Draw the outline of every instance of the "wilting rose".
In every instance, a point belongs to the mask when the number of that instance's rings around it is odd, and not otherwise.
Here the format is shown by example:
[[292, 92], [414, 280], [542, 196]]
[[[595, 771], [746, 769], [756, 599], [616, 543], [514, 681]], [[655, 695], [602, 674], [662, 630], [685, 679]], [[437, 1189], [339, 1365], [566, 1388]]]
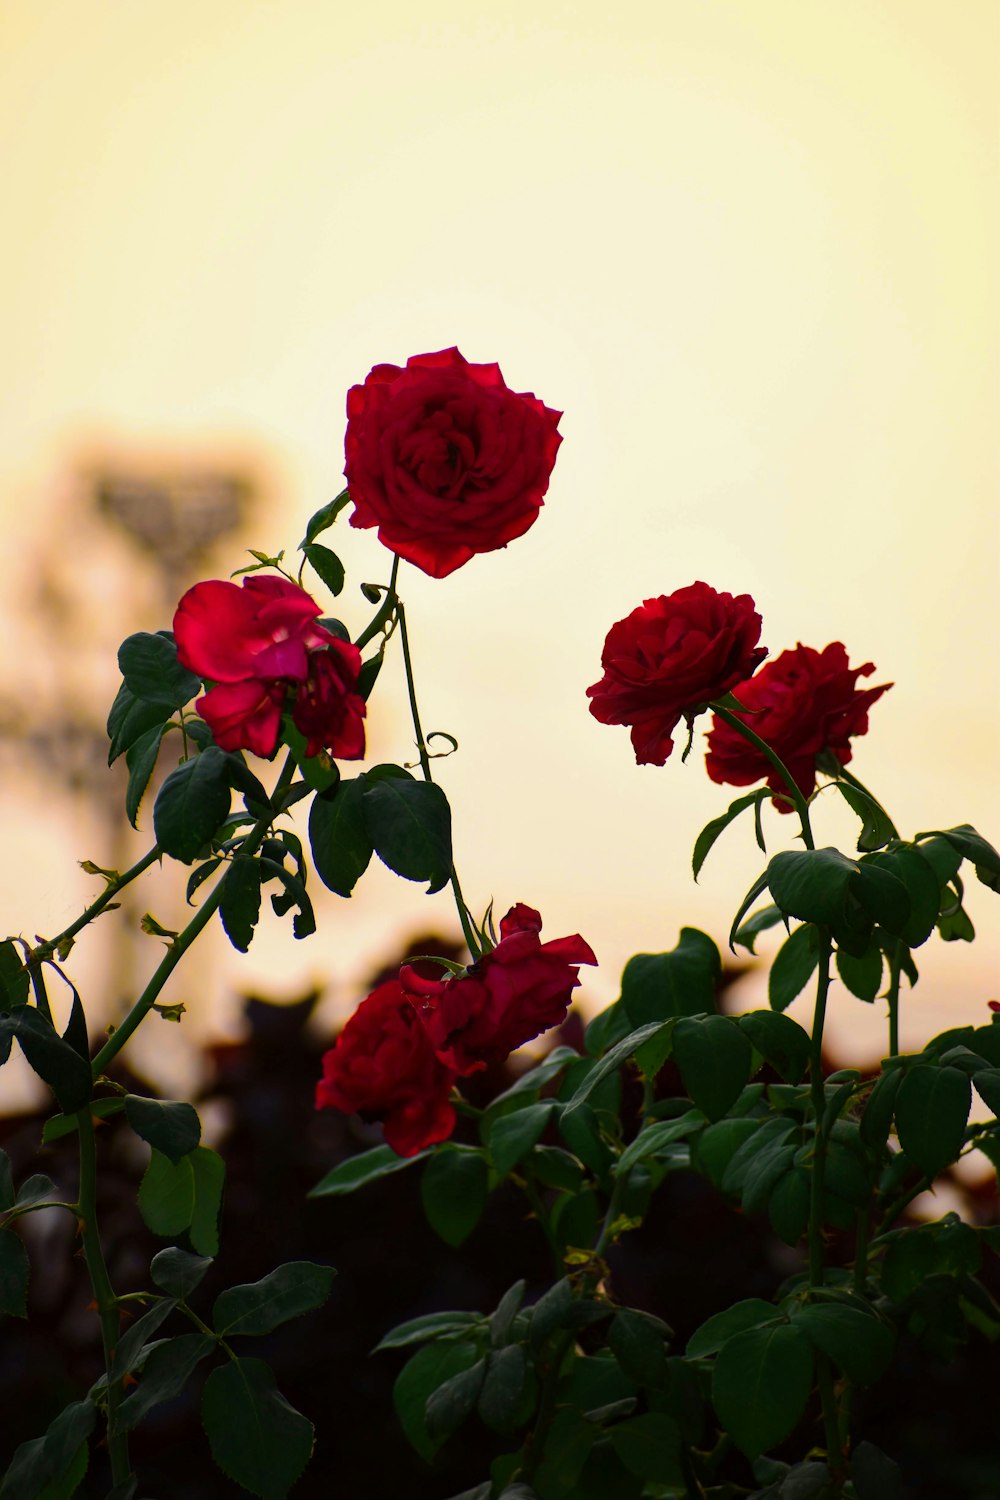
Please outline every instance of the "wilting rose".
[[257, 573], [244, 577], [242, 587], [221, 579], [195, 584], [183, 597], [173, 618], [179, 661], [213, 686], [194, 704], [223, 750], [246, 749], [262, 757], [273, 756], [279, 740], [282, 714], [289, 706], [292, 719], [307, 741], [308, 756], [325, 750], [339, 759], [357, 759], [364, 754], [365, 703], [355, 689], [362, 659], [357, 646], [341, 640], [316, 622], [322, 611], [309, 594], [287, 579]]
[[[733, 688], [734, 695], [750, 713], [737, 715], [778, 754], [803, 796], [808, 797], [816, 786], [816, 757], [829, 750], [842, 765], [852, 760], [851, 738], [868, 732], [868, 709], [892, 684], [858, 690], [857, 681], [875, 671], [874, 663], [851, 669], [844, 644], [833, 642], [822, 651], [799, 644], [763, 666], [752, 679]], [[788, 788], [765, 756], [729, 725], [716, 717], [708, 737], [706, 768], [713, 781], [744, 787], [765, 779], [772, 791], [787, 793]], [[792, 811], [788, 801], [776, 800], [775, 805], [783, 812]]]
[[506, 386], [498, 365], [468, 363], [456, 348], [411, 357], [404, 368], [382, 363], [348, 393], [345, 474], [354, 508], [350, 524], [364, 528], [377, 526], [380, 541], [434, 577], [445, 577], [478, 553], [499, 549], [528, 530], [541, 508], [561, 438], [556, 429], [561, 413], [549, 409], [531, 393], [516, 394]]
[[316, 1087], [315, 1106], [360, 1114], [365, 1120], [383, 1120], [385, 1140], [400, 1156], [412, 1156], [425, 1147], [448, 1137], [455, 1126], [455, 1112], [448, 1098], [456, 1074], [438, 1059], [417, 1015], [396, 978], [381, 984], [361, 1003], [323, 1059], [323, 1075]]
[[723, 696], [754, 671], [767, 652], [757, 645], [762, 623], [751, 596], [720, 593], [701, 581], [667, 595], [649, 599], [610, 628], [602, 653], [603, 679], [587, 689], [591, 714], [604, 724], [629, 724], [637, 763], [663, 765], [673, 750], [672, 734], [683, 717], [689, 720], [710, 701]]
[[501, 920], [499, 944], [459, 976], [428, 980], [405, 965], [400, 974], [402, 989], [412, 1003], [437, 1056], [459, 1074], [469, 1074], [503, 1058], [525, 1042], [564, 1020], [573, 991], [579, 984], [578, 965], [598, 962], [588, 944], [578, 935], [540, 943], [541, 920], [537, 911], [518, 903]]

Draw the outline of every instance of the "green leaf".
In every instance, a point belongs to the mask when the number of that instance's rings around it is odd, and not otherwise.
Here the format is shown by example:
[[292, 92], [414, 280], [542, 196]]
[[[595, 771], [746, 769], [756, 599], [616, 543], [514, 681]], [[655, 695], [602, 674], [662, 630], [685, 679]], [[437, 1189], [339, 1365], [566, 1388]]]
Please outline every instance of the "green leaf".
[[[58, 1414], [43, 1437], [23, 1443], [17, 1448], [0, 1487], [0, 1500], [39, 1500], [71, 1470], [80, 1471], [79, 1452], [82, 1444], [86, 1455], [86, 1442], [96, 1423], [96, 1409], [92, 1401], [85, 1399], [70, 1404]], [[61, 1493], [67, 1500], [72, 1491], [63, 1488]]]
[[345, 570], [342, 562], [331, 550], [320, 544], [308, 543], [302, 549], [308, 562], [323, 583], [334, 596], [339, 595], [343, 588], [345, 580]]
[[156, 839], [165, 853], [186, 864], [192, 863], [227, 818], [231, 804], [228, 761], [225, 753], [216, 747], [210, 747], [180, 765], [168, 776], [158, 794], [154, 806], [153, 823]]
[[346, 1195], [372, 1182], [409, 1167], [431, 1154], [428, 1149], [407, 1157], [401, 1157], [389, 1146], [381, 1145], [344, 1161], [334, 1168], [308, 1192], [307, 1197], [312, 1198]]
[[177, 1298], [171, 1297], [156, 1300], [153, 1304], [121, 1337], [114, 1353], [111, 1372], [113, 1379], [120, 1379], [142, 1363], [148, 1351], [146, 1347], [152, 1337], [177, 1307]]
[[539, 1495], [554, 1500], [568, 1500], [575, 1492], [579, 1476], [598, 1434], [597, 1427], [572, 1408], [565, 1407], [557, 1411], [545, 1435], [543, 1459], [532, 1481]]
[[995, 889], [995, 884], [981, 874], [1000, 876], [1000, 853], [970, 825], [966, 824], [947, 830], [935, 830], [930, 833], [917, 833], [916, 841], [935, 837], [944, 839], [952, 848], [976, 867], [978, 876], [984, 883]]
[[332, 526], [338, 515], [350, 502], [350, 495], [346, 488], [332, 500], [319, 509], [309, 520], [304, 538], [300, 545], [300, 550], [304, 550], [324, 531]]
[[515, 1343], [491, 1352], [487, 1360], [484, 1379], [478, 1397], [477, 1410], [484, 1423], [492, 1430], [502, 1434], [514, 1431], [528, 1374], [527, 1362], [524, 1347]]
[[707, 856], [719, 836], [742, 812], [770, 795], [768, 788], [760, 788], [733, 801], [725, 814], [710, 821], [699, 833], [693, 850], [693, 873], [696, 881]]
[[505, 1178], [538, 1141], [545, 1130], [553, 1111], [554, 1101], [546, 1101], [497, 1118], [490, 1129], [488, 1142], [495, 1169], [499, 1178]]
[[139, 809], [157, 761], [162, 740], [166, 731], [166, 724], [158, 724], [140, 736], [126, 751], [126, 763], [129, 775], [126, 792], [126, 812], [131, 826], [136, 829]]
[[195, 1255], [176, 1247], [170, 1247], [157, 1253], [149, 1265], [152, 1281], [170, 1296], [184, 1300], [197, 1288], [212, 1263], [211, 1257]]
[[716, 991], [721, 972], [721, 961], [717, 947], [710, 937], [694, 928], [681, 928], [679, 943], [672, 951], [655, 955], [639, 954], [629, 960], [623, 972], [621, 986], [621, 1003], [634, 1027], [675, 1017], [714, 1013], [716, 1009]]
[[128, 1123], [136, 1134], [165, 1156], [176, 1166], [182, 1158], [198, 1146], [201, 1135], [201, 1122], [194, 1107], [187, 1103], [164, 1101], [127, 1094], [124, 1103]]
[[863, 826], [857, 845], [858, 850], [868, 852], [880, 849], [898, 834], [891, 819], [885, 810], [871, 794], [842, 780], [836, 780], [835, 784], [846, 802], [861, 819]]
[[486, 1116], [490, 1123], [499, 1114], [510, 1112], [513, 1107], [524, 1109], [534, 1101], [541, 1089], [554, 1080], [568, 1066], [580, 1060], [580, 1055], [574, 1048], [567, 1046], [555, 1047], [539, 1064], [520, 1075], [512, 1085], [492, 1100]]
[[741, 925], [746, 914], [757, 899], [768, 888], [768, 874], [766, 870], [753, 884], [741, 903], [731, 926], [728, 942], [731, 951], [735, 952], [735, 946], [738, 932], [742, 930]]
[[911, 917], [912, 905], [906, 885], [890, 867], [896, 863], [889, 854], [872, 854], [861, 857], [856, 879], [850, 889], [867, 913], [887, 932], [900, 937], [907, 928]]
[[977, 1070], [973, 1076], [973, 1083], [982, 1100], [996, 1117], [1000, 1117], [1000, 1069], [987, 1067]]
[[868, 1150], [881, 1153], [887, 1142], [892, 1120], [896, 1098], [903, 1076], [902, 1069], [894, 1069], [879, 1076], [866, 1102], [860, 1123], [861, 1141]]
[[526, 1286], [525, 1279], [520, 1279], [506, 1291], [489, 1319], [490, 1331], [490, 1341], [493, 1348], [501, 1348], [511, 1341], [511, 1335], [515, 1320], [523, 1302]]
[[[60, 1113], [49, 1118], [43, 1126], [42, 1141], [47, 1144], [74, 1132], [79, 1126], [76, 1112], [68, 1115]], [[88, 1109], [93, 1119], [102, 1120], [110, 1118], [124, 1110], [124, 1099], [118, 1096], [91, 1100]]]
[[810, 1345], [801, 1329], [781, 1323], [771, 1327], [757, 1327], [730, 1338], [718, 1353], [712, 1380], [712, 1399], [722, 1424], [738, 1447], [751, 1459], [787, 1438], [799, 1421], [812, 1388], [813, 1360]]
[[629, 1472], [643, 1479], [663, 1485], [680, 1486], [685, 1484], [681, 1462], [681, 1433], [676, 1421], [661, 1412], [650, 1412], [617, 1424], [611, 1430], [610, 1436], [614, 1449]]
[[156, 1346], [150, 1353], [144, 1365], [140, 1385], [125, 1400], [119, 1409], [113, 1431], [119, 1432], [131, 1429], [155, 1406], [173, 1398], [181, 1392], [199, 1362], [217, 1347], [216, 1340], [209, 1335], [195, 1332], [170, 1339]]
[[19, 1235], [8, 1229], [0, 1229], [0, 1314], [25, 1318], [27, 1314], [26, 1298], [30, 1271], [26, 1248]]
[[794, 1246], [805, 1236], [808, 1226], [811, 1190], [811, 1177], [808, 1171], [800, 1167], [794, 1167], [775, 1182], [768, 1203], [768, 1219], [775, 1234], [787, 1244]]
[[14, 1033], [30, 1066], [51, 1089], [63, 1113], [72, 1113], [82, 1108], [89, 1102], [93, 1087], [90, 1064], [82, 1057], [71, 1043], [57, 1033], [49, 1020], [33, 1006], [24, 1005], [2, 1019]]
[[742, 1193], [745, 1177], [757, 1155], [769, 1151], [775, 1146], [783, 1145], [796, 1135], [795, 1121], [784, 1116], [777, 1116], [757, 1123], [758, 1127], [754, 1134], [739, 1146], [732, 1158], [723, 1177], [722, 1188], [727, 1193]]
[[695, 1018], [690, 1017], [679, 1020], [673, 1032], [673, 1055], [693, 1103], [711, 1120], [717, 1120], [727, 1113], [749, 1080], [752, 1062], [752, 1046], [734, 1019], [716, 1015]]
[[440, 1442], [429, 1435], [425, 1414], [429, 1396], [450, 1378], [474, 1365], [479, 1357], [473, 1344], [449, 1342], [428, 1344], [410, 1359], [397, 1378], [393, 1390], [394, 1405], [407, 1438], [421, 1457], [430, 1462]]
[[667, 1377], [667, 1353], [665, 1339], [666, 1327], [636, 1310], [624, 1308], [616, 1312], [608, 1334], [609, 1346], [625, 1376], [637, 1386], [656, 1388], [665, 1384]]
[[23, 1183], [17, 1194], [15, 1202], [15, 1211], [22, 1212], [44, 1205], [61, 1202], [64, 1196], [53, 1182], [45, 1174], [35, 1174]]
[[375, 1353], [419, 1343], [461, 1336], [481, 1327], [486, 1323], [482, 1314], [463, 1311], [448, 1311], [423, 1315], [398, 1326], [385, 1335], [371, 1352]]
[[910, 913], [899, 932], [909, 948], [921, 946], [931, 934], [937, 921], [940, 901], [940, 885], [935, 872], [925, 855], [925, 846], [918, 848], [911, 844], [900, 843], [871, 858], [871, 862], [890, 872], [904, 885], [910, 901]]
[[767, 882], [774, 900], [782, 911], [803, 921], [830, 926], [839, 925], [845, 918], [852, 885], [858, 876], [861, 867], [834, 848], [782, 852], [772, 857], [766, 872]]
[[217, 1222], [225, 1173], [222, 1157], [209, 1148], [200, 1146], [180, 1159], [176, 1165], [154, 1148], [139, 1190], [139, 1208], [147, 1227], [154, 1233], [165, 1238], [174, 1238], [186, 1232], [195, 1251], [203, 1256], [214, 1256], [218, 1250]]
[[599, 1057], [627, 1034], [631, 1027], [627, 1012], [619, 999], [596, 1015], [587, 1026], [585, 1032], [585, 1050], [589, 1056]]
[[971, 1106], [971, 1083], [965, 1074], [951, 1067], [919, 1065], [907, 1071], [900, 1086], [895, 1106], [897, 1132], [903, 1151], [926, 1174], [934, 1176], [958, 1158], [964, 1142], [964, 1133]]
[[488, 1170], [486, 1162], [477, 1150], [448, 1145], [442, 1148], [428, 1159], [421, 1180], [421, 1195], [424, 1211], [430, 1225], [445, 1242], [453, 1246], [461, 1245], [479, 1221], [488, 1196]]
[[895, 1342], [893, 1330], [870, 1312], [863, 1312], [858, 1307], [832, 1301], [803, 1303], [792, 1312], [793, 1324], [804, 1329], [815, 1348], [830, 1357], [840, 1370], [856, 1385], [871, 1385], [883, 1375], [891, 1362]]
[[200, 1146], [185, 1159], [190, 1162], [194, 1180], [195, 1196], [194, 1210], [187, 1234], [193, 1248], [199, 1255], [211, 1257], [217, 1255], [219, 1246], [218, 1223], [225, 1177], [225, 1165], [221, 1155], [209, 1148]]
[[201, 690], [201, 679], [181, 665], [172, 635], [168, 632], [139, 632], [127, 638], [118, 650], [118, 663], [127, 689], [137, 699], [160, 706], [170, 712], [183, 707]]
[[771, 904], [761, 909], [750, 917], [736, 932], [734, 936], [735, 943], [746, 948], [750, 953], [755, 953], [755, 940], [760, 933], [782, 922], [784, 918], [782, 911], [778, 906]]
[[836, 966], [841, 979], [848, 990], [859, 999], [871, 1004], [878, 994], [881, 984], [883, 969], [883, 956], [879, 944], [872, 942], [862, 956], [856, 956], [838, 948], [836, 955]]
[[655, 1155], [666, 1147], [689, 1136], [705, 1123], [705, 1117], [700, 1108], [687, 1111], [679, 1118], [654, 1122], [645, 1126], [622, 1153], [614, 1169], [617, 1176], [628, 1171], [637, 1163]]
[[231, 1360], [211, 1372], [205, 1385], [202, 1402], [202, 1419], [215, 1462], [229, 1478], [263, 1500], [284, 1500], [309, 1460], [313, 1445], [313, 1425], [289, 1404], [276, 1388], [273, 1373], [265, 1363], [256, 1359]]
[[370, 861], [374, 847], [367, 828], [364, 801], [365, 780], [363, 776], [342, 781], [328, 791], [315, 797], [310, 810], [309, 823], [309, 837], [315, 868], [324, 884], [342, 897], [349, 897]]
[[9, 1012], [27, 1004], [30, 985], [29, 975], [23, 964], [18, 946], [11, 940], [7, 939], [0, 943], [0, 1011]]
[[605, 1078], [615, 1071], [625, 1061], [632, 1056], [648, 1041], [663, 1034], [668, 1027], [672, 1029], [675, 1023], [670, 1020], [665, 1022], [652, 1022], [641, 1026], [618, 1043], [600, 1060], [583, 1081], [568, 1103], [560, 1120], [560, 1130], [564, 1129], [568, 1116], [578, 1109]]
[[808, 1070], [811, 1046], [809, 1034], [791, 1018], [772, 1010], [749, 1012], [737, 1018], [738, 1024], [762, 1058], [789, 1083], [796, 1084], [802, 1080]]
[[261, 864], [256, 858], [237, 856], [231, 863], [223, 884], [220, 912], [223, 927], [234, 947], [245, 954], [249, 949], [259, 917], [261, 901]]
[[694, 1156], [698, 1168], [720, 1189], [730, 1162], [738, 1149], [749, 1139], [756, 1135], [760, 1122], [755, 1118], [738, 1118], [722, 1120], [707, 1127], [697, 1139]]
[[783, 944], [773, 962], [769, 976], [768, 991], [769, 1003], [773, 1011], [782, 1013], [802, 991], [815, 971], [819, 960], [820, 934], [815, 925], [807, 923], [795, 929]]
[[776, 1323], [785, 1323], [783, 1316], [773, 1304], [757, 1298], [752, 1298], [736, 1303], [710, 1318], [697, 1329], [688, 1342], [685, 1356], [689, 1359], [700, 1359], [716, 1354], [732, 1339], [751, 1330], [760, 1329]]
[[376, 767], [368, 773], [364, 793], [364, 817], [369, 836], [376, 853], [389, 868], [404, 878], [429, 882], [428, 895], [440, 889], [452, 878], [451, 812], [445, 793], [436, 784], [415, 780], [407, 774], [384, 774], [375, 779], [383, 767]]
[[123, 682], [110, 709], [107, 724], [107, 731], [110, 741], [108, 761], [109, 765], [151, 731], [163, 727], [170, 716], [171, 710], [157, 703], [137, 698]]
[[213, 1327], [220, 1337], [266, 1334], [287, 1321], [322, 1305], [328, 1298], [336, 1271], [332, 1267], [304, 1261], [296, 1261], [281, 1265], [258, 1282], [227, 1288], [216, 1299], [213, 1310]]

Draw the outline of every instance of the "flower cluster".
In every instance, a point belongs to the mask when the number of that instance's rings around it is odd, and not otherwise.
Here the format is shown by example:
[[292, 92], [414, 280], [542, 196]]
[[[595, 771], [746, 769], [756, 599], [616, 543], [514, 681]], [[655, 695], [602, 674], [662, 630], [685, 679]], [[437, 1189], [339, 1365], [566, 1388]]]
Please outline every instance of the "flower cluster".
[[534, 909], [518, 903], [502, 918], [498, 945], [459, 975], [425, 980], [411, 965], [404, 966], [396, 979], [379, 986], [358, 1007], [323, 1060], [323, 1076], [316, 1088], [316, 1104], [383, 1120], [386, 1141], [401, 1155], [409, 1156], [450, 1134], [456, 1117], [447, 1097], [457, 1077], [479, 1071], [564, 1019], [574, 990], [579, 984], [578, 965], [598, 962], [588, 944], [578, 935], [541, 943], [541, 917]]
[[324, 750], [338, 759], [361, 759], [365, 750], [365, 702], [356, 690], [362, 655], [357, 647], [317, 623], [322, 610], [304, 590], [285, 578], [257, 573], [243, 578], [242, 588], [228, 581], [207, 581], [194, 585], [180, 600], [173, 626], [180, 663], [213, 686], [195, 704], [222, 750], [246, 749], [261, 757], [272, 757], [280, 740], [282, 715], [289, 709], [293, 723], [306, 740], [306, 755], [313, 756]]

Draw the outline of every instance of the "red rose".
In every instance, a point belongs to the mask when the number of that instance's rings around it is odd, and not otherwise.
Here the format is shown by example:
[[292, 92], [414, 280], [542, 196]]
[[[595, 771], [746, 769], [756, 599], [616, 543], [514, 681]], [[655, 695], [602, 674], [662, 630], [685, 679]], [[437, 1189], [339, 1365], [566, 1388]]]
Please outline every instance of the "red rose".
[[637, 763], [663, 765], [673, 750], [672, 734], [683, 716], [689, 720], [711, 700], [723, 696], [753, 672], [767, 651], [757, 646], [762, 622], [750, 596], [720, 593], [700, 581], [668, 595], [646, 601], [610, 629], [602, 653], [603, 679], [587, 689], [592, 715], [604, 724], [629, 724]]
[[460, 1075], [478, 1071], [564, 1019], [573, 989], [579, 985], [577, 964], [598, 962], [588, 944], [578, 934], [542, 944], [538, 937], [542, 924], [538, 912], [519, 903], [501, 920], [499, 944], [460, 976], [426, 980], [407, 965], [400, 972], [400, 984], [415, 1008], [437, 1056]]
[[456, 1074], [439, 1060], [414, 1010], [396, 978], [381, 984], [361, 1003], [323, 1059], [323, 1076], [316, 1086], [316, 1108], [332, 1108], [384, 1121], [385, 1140], [400, 1156], [412, 1156], [429, 1145], [449, 1137], [455, 1125], [455, 1112], [448, 1098]]
[[[738, 715], [782, 760], [803, 796], [809, 797], [816, 786], [816, 759], [823, 751], [831, 751], [843, 765], [852, 759], [850, 738], [868, 731], [868, 709], [892, 684], [858, 691], [857, 679], [876, 670], [872, 663], [851, 669], [844, 645], [835, 641], [821, 652], [800, 644], [764, 665], [752, 679], [734, 688], [734, 694], [751, 713]], [[706, 768], [713, 781], [742, 787], [764, 779], [772, 791], [788, 793], [786, 785], [767, 759], [736, 730], [716, 717], [708, 737]], [[781, 812], [793, 810], [784, 800], [774, 802]]]
[[291, 717], [307, 741], [308, 756], [323, 750], [345, 760], [363, 756], [365, 703], [355, 690], [362, 657], [358, 648], [315, 623], [322, 610], [304, 590], [282, 577], [255, 574], [244, 577], [242, 588], [226, 580], [197, 583], [183, 596], [173, 619], [179, 660], [191, 671], [215, 685], [195, 703], [222, 750], [247, 749], [264, 758], [273, 755], [280, 737], [281, 717], [292, 694]]
[[381, 542], [435, 578], [447, 576], [476, 554], [503, 547], [529, 529], [541, 508], [561, 438], [556, 429], [561, 413], [551, 410], [531, 393], [518, 394], [506, 387], [498, 365], [468, 363], [456, 348], [410, 357], [405, 369], [387, 364], [375, 366], [364, 383], [348, 391], [345, 474], [354, 507], [350, 524], [363, 528], [377, 526]]

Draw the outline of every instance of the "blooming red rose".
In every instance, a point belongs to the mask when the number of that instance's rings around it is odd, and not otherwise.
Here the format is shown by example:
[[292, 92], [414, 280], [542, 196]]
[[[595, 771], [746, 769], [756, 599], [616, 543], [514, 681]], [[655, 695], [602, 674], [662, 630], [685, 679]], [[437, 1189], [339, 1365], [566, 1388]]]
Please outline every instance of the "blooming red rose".
[[603, 679], [587, 689], [591, 714], [605, 724], [629, 724], [637, 763], [663, 765], [673, 750], [672, 734], [683, 716], [689, 720], [711, 700], [724, 695], [752, 673], [767, 653], [758, 643], [762, 621], [750, 596], [720, 593], [701, 581], [667, 595], [647, 600], [609, 630], [602, 653]]
[[[816, 759], [825, 751], [831, 751], [843, 765], [852, 759], [851, 737], [867, 732], [869, 708], [892, 684], [859, 690], [856, 682], [876, 670], [872, 662], [851, 669], [844, 645], [835, 641], [821, 652], [800, 644], [764, 665], [754, 677], [734, 688], [734, 695], [752, 713], [737, 715], [777, 753], [804, 797], [810, 796], [816, 786]], [[712, 780], [741, 787], [765, 779], [772, 791], [788, 793], [786, 785], [765, 756], [730, 726], [716, 717], [708, 737], [706, 768]], [[774, 802], [781, 812], [792, 811], [787, 801]]]
[[437, 1056], [460, 1075], [478, 1071], [564, 1019], [573, 989], [579, 985], [577, 964], [598, 962], [588, 944], [578, 935], [542, 943], [539, 938], [542, 922], [537, 911], [518, 903], [502, 918], [498, 945], [459, 976], [427, 980], [406, 965], [400, 972], [401, 987], [414, 1006]]
[[379, 985], [360, 1005], [323, 1059], [323, 1075], [316, 1087], [316, 1108], [332, 1108], [384, 1121], [385, 1140], [400, 1156], [410, 1156], [452, 1134], [456, 1114], [448, 1098], [456, 1074], [437, 1058], [430, 1041], [397, 978]]
[[541, 507], [561, 439], [556, 429], [561, 413], [549, 409], [531, 393], [515, 393], [506, 386], [498, 365], [468, 363], [456, 348], [410, 357], [405, 368], [384, 364], [375, 366], [365, 381], [348, 391], [345, 474], [354, 508], [350, 524], [364, 528], [377, 526], [381, 542], [435, 578], [448, 575], [476, 554], [500, 548], [530, 529]]
[[182, 597], [173, 621], [179, 659], [186, 668], [214, 684], [195, 704], [222, 750], [246, 749], [269, 758], [277, 748], [282, 715], [291, 696], [291, 718], [307, 741], [308, 756], [323, 750], [344, 760], [363, 756], [365, 703], [355, 689], [361, 664], [360, 650], [316, 623], [322, 611], [309, 594], [287, 579], [257, 573], [244, 577], [242, 587], [227, 581], [207, 581], [195, 585]]

